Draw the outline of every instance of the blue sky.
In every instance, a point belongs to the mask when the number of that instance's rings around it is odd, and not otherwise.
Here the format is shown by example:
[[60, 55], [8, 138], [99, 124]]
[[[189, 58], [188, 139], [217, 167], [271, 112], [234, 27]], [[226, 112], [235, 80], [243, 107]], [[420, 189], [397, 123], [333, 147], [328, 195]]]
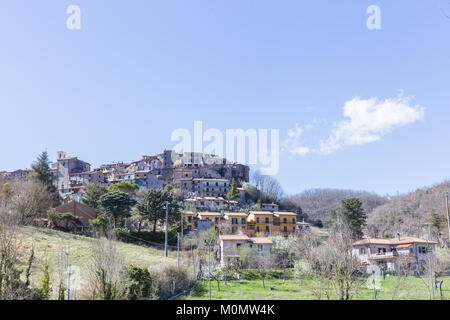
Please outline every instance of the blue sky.
[[[362, 189], [383, 194], [403, 193], [449, 178], [450, 58], [450, 20], [442, 12], [450, 12], [450, 1], [322, 0], [308, 1], [286, 0], [225, 0], [109, 1], [101, 0], [39, 1], [5, 0], [0, 3], [0, 149], [0, 169], [11, 170], [28, 167], [38, 154], [45, 148], [54, 160], [58, 150], [63, 150], [96, 166], [107, 162], [138, 160], [142, 154], [156, 154], [177, 144], [170, 139], [172, 131], [180, 127], [192, 130], [194, 120], [202, 120], [204, 127], [221, 129], [250, 128], [280, 129], [280, 143], [287, 142], [289, 130], [299, 129], [304, 132], [293, 143], [315, 150], [302, 155], [285, 151], [280, 154], [280, 170], [276, 176], [288, 194], [294, 194], [306, 189], [324, 187]], [[369, 112], [355, 135], [353, 124], [361, 120], [360, 112], [353, 120], [344, 115], [344, 105], [357, 97], [356, 109], [374, 97], [381, 123], [373, 127]], [[366, 27], [367, 7], [374, 4], [381, 8], [381, 30], [370, 30]], [[66, 8], [73, 3], [81, 8], [81, 30], [68, 30]], [[320, 152], [320, 142], [327, 143], [334, 132], [343, 133], [332, 153]], [[359, 134], [374, 141], [356, 144], [347, 142]], [[397, 118], [385, 121], [393, 110], [400, 110]]]

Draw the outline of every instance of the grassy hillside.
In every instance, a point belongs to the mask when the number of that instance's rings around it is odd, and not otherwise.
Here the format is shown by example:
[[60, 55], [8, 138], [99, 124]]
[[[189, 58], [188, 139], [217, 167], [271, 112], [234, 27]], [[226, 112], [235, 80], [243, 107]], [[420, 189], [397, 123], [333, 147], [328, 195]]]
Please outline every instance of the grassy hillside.
[[[217, 281], [211, 282], [212, 300], [263, 300], [267, 299], [280, 300], [309, 300], [316, 299], [312, 289], [315, 284], [310, 280], [301, 281], [297, 279], [289, 279], [283, 280], [273, 278], [265, 280], [265, 289], [261, 280], [251, 280], [229, 281], [226, 287], [223, 281], [220, 284], [220, 291], [218, 290]], [[427, 278], [412, 277], [408, 277], [402, 284], [395, 295], [395, 300], [425, 300], [430, 299]], [[381, 281], [381, 288], [377, 295], [378, 300], [391, 300], [396, 286], [399, 283], [397, 277], [386, 277], [386, 279]], [[209, 299], [208, 283], [206, 280], [205, 284], [198, 282], [197, 286], [192, 290], [190, 294], [180, 297], [179, 300], [205, 300]], [[352, 298], [356, 300], [369, 300], [373, 299], [373, 291], [367, 288], [365, 279], [362, 279], [359, 294]], [[444, 299], [450, 299], [450, 277], [444, 277], [443, 292]], [[336, 295], [332, 295], [330, 299], [336, 299]], [[436, 291], [436, 299], [439, 299], [439, 295]]]
[[[24, 268], [31, 251], [32, 245], [34, 242], [35, 254], [35, 262], [33, 266], [32, 282], [36, 285], [40, 281], [44, 264], [47, 260], [50, 266], [51, 279], [56, 279], [58, 272], [57, 268], [61, 255], [67, 257], [69, 263], [80, 268], [81, 274], [81, 283], [88, 276], [92, 255], [92, 243], [94, 239], [88, 237], [71, 234], [44, 228], [27, 227], [23, 227], [23, 251], [21, 261]], [[123, 259], [126, 264], [135, 264], [144, 267], [157, 267], [163, 263], [176, 263], [176, 252], [169, 252], [169, 258], [164, 258], [164, 251], [126, 243], [117, 242], [117, 245]]]
[[[450, 182], [449, 181], [427, 188], [419, 189], [408, 194], [394, 197], [384, 204], [374, 209], [369, 216], [369, 226], [373, 233], [382, 236], [387, 232], [395, 234], [397, 232], [414, 236], [423, 236], [426, 231], [421, 224], [429, 222], [433, 211], [445, 219], [446, 211], [445, 200], [443, 196], [445, 192], [450, 192]], [[444, 222], [442, 231], [446, 234], [446, 227]]]

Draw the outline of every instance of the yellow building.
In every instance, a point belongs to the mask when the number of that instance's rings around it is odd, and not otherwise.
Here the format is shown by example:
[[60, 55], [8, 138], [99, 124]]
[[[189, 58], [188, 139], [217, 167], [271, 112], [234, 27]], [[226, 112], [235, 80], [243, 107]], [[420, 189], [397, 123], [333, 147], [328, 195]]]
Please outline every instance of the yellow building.
[[256, 233], [261, 233], [267, 235], [272, 235], [272, 229], [274, 220], [274, 216], [273, 212], [267, 211], [250, 211], [247, 219], [248, 227], [248, 232], [249, 236], [255, 236]]
[[297, 225], [297, 214], [292, 212], [274, 212], [274, 224], [272, 233], [275, 235], [280, 234], [284, 236], [294, 235], [296, 233]]
[[[218, 230], [218, 226], [220, 223], [222, 216], [222, 214], [218, 212], [199, 212], [197, 215], [198, 220], [199, 218], [200, 223], [207, 221], [210, 221], [210, 229]], [[199, 225], [199, 229], [204, 229], [202, 228], [201, 228]], [[198, 231], [202, 231], [204, 230], [200, 230]]]
[[183, 213], [184, 219], [184, 224], [183, 228], [189, 233], [190, 233], [195, 229], [194, 216], [195, 216], [194, 212], [188, 211], [190, 212], [185, 212]]
[[224, 216], [225, 220], [229, 222], [231, 226], [231, 233], [234, 234], [239, 233], [246, 234], [247, 228], [247, 218], [248, 214], [247, 213], [239, 212], [226, 212], [228, 213], [224, 213]]

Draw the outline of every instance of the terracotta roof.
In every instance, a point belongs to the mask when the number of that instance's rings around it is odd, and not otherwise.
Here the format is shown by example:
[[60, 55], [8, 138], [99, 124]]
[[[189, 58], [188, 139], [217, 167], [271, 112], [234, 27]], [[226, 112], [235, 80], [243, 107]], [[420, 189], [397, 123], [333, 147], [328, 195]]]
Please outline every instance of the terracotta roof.
[[265, 237], [254, 237], [256, 238], [252, 238], [248, 240], [254, 244], [272, 244], [272, 242], [269, 238]]
[[201, 216], [221, 216], [221, 213], [217, 212], [199, 212], [198, 215]]
[[54, 209], [60, 213], [70, 213], [76, 216], [80, 217], [84, 224], [88, 224], [90, 219], [95, 219], [97, 216], [97, 212], [93, 209], [87, 206], [77, 202], [73, 201], [69, 203], [56, 208]]
[[401, 245], [417, 243], [422, 244], [439, 244], [438, 242], [432, 241], [428, 241], [423, 239], [412, 237], [401, 237], [400, 239], [396, 238], [388, 239], [382, 239], [372, 238], [360, 240], [353, 243], [353, 246], [364, 245], [368, 245], [372, 244], [377, 245]]
[[232, 217], [237, 216], [242, 217], [240, 216], [244, 217], [247, 217], [247, 213], [239, 212], [227, 212], [225, 213], [224, 214], [224, 215]]
[[269, 211], [250, 211], [250, 214], [259, 215], [273, 215], [273, 212]]
[[297, 213], [289, 212], [275, 212], [273, 213], [277, 216], [282, 215], [297, 216]]
[[220, 235], [219, 238], [220, 240], [231, 241], [245, 241], [249, 240], [249, 237], [245, 235]]

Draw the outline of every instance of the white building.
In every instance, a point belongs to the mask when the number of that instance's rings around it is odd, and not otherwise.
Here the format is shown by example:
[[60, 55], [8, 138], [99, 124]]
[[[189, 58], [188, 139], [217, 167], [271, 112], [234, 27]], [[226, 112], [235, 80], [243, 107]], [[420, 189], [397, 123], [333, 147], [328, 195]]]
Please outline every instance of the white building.
[[272, 242], [269, 238], [265, 237], [249, 237], [245, 235], [219, 235], [220, 255], [220, 262], [223, 267], [227, 260], [235, 259], [239, 259], [240, 255], [239, 256], [240, 250], [246, 247], [253, 249], [257, 253], [263, 255], [270, 255], [271, 251]]
[[428, 258], [428, 248], [434, 251], [434, 246], [439, 243], [418, 238], [410, 237], [399, 237], [391, 239], [375, 239], [377, 238], [359, 240], [353, 243], [352, 253], [359, 259], [366, 268], [366, 270], [369, 274], [377, 268], [384, 268], [388, 271], [398, 271], [398, 265], [397, 260], [401, 257], [406, 257], [409, 262], [409, 266], [410, 270], [417, 270], [421, 271]]

